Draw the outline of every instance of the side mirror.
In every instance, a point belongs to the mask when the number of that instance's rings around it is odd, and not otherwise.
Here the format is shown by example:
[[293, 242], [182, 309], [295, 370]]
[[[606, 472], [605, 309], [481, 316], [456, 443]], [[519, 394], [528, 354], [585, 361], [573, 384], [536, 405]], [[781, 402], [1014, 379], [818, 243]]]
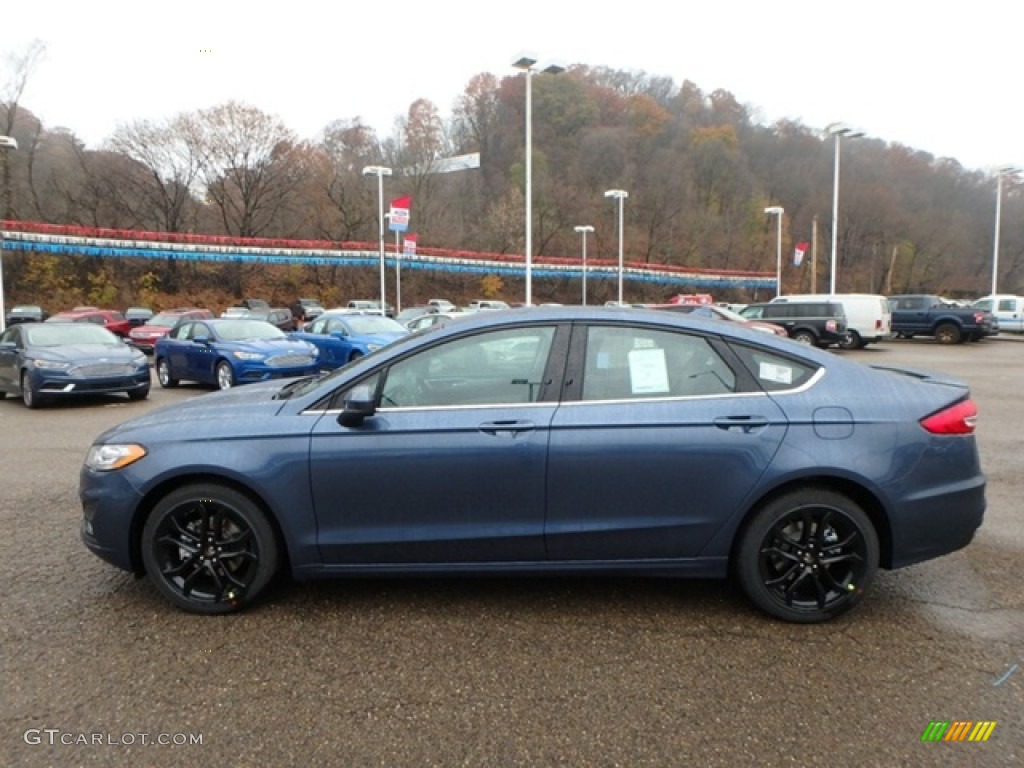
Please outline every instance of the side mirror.
[[344, 399], [342, 411], [337, 420], [340, 425], [347, 427], [356, 427], [361, 425], [366, 418], [373, 416], [376, 410], [374, 388], [367, 385], [360, 385], [353, 388]]

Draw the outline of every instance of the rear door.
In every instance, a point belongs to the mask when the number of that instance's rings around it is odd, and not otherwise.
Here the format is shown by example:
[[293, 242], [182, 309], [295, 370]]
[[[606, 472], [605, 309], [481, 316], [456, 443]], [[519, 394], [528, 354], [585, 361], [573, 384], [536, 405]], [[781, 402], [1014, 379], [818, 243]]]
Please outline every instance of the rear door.
[[788, 427], [784, 414], [721, 343], [694, 332], [597, 324], [574, 329], [564, 402], [552, 421], [548, 468], [548, 511], [545, 529], [548, 556], [553, 562], [696, 557], [726, 520], [739, 509], [775, 455]]

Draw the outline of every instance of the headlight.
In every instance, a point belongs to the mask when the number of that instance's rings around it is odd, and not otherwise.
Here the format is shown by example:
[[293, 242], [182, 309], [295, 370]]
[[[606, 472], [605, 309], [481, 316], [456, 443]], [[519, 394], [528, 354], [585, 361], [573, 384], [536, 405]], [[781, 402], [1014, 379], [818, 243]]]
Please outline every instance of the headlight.
[[89, 450], [85, 462], [85, 466], [96, 471], [107, 471], [119, 469], [127, 466], [142, 458], [147, 454], [145, 448], [137, 444], [107, 444], [105, 445], [94, 445]]
[[58, 370], [63, 370], [69, 368], [70, 364], [68, 362], [56, 361], [41, 359], [36, 359], [31, 362], [36, 367], [41, 369]]
[[266, 357], [264, 354], [241, 351], [235, 351], [231, 354], [236, 358], [242, 360], [261, 360]]
[[367, 347], [368, 351], [372, 352], [380, 349], [382, 345], [370, 343], [371, 344], [367, 344]]

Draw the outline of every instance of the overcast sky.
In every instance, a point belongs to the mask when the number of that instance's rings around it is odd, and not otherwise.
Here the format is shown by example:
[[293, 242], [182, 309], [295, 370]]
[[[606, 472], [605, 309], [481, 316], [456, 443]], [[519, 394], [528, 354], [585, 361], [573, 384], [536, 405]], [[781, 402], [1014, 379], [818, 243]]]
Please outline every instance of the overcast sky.
[[1024, 166], [1024, 109], [1021, 94], [1018, 39], [1022, 14], [1012, 0], [981, 0], [955, 5], [917, 0], [863, 0], [839, 4], [810, 0], [672, 3], [667, 0], [605, 3], [553, 0], [495, 3], [458, 0], [314, 1], [154, 0], [38, 0], [5, 3], [0, 15], [0, 85], [8, 80], [7, 54], [22, 52], [37, 38], [48, 48], [21, 101], [51, 128], [66, 126], [95, 149], [124, 121], [158, 119], [236, 99], [278, 116], [302, 138], [314, 138], [331, 119], [361, 117], [385, 137], [415, 99], [430, 98], [444, 116], [475, 73], [515, 74], [509, 63], [523, 50], [570, 65], [581, 63], [692, 81], [706, 93], [725, 88], [765, 123], [788, 117], [816, 129], [841, 120], [889, 143], [901, 143], [985, 172], [1006, 164]]

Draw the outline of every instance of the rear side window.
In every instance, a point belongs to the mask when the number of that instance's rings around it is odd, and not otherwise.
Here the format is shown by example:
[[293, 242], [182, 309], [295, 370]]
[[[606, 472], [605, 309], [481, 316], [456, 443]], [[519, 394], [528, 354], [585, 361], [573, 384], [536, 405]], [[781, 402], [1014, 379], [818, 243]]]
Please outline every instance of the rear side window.
[[810, 382], [821, 367], [819, 366], [770, 351], [734, 343], [733, 349], [751, 374], [765, 391], [777, 392], [796, 389]]

